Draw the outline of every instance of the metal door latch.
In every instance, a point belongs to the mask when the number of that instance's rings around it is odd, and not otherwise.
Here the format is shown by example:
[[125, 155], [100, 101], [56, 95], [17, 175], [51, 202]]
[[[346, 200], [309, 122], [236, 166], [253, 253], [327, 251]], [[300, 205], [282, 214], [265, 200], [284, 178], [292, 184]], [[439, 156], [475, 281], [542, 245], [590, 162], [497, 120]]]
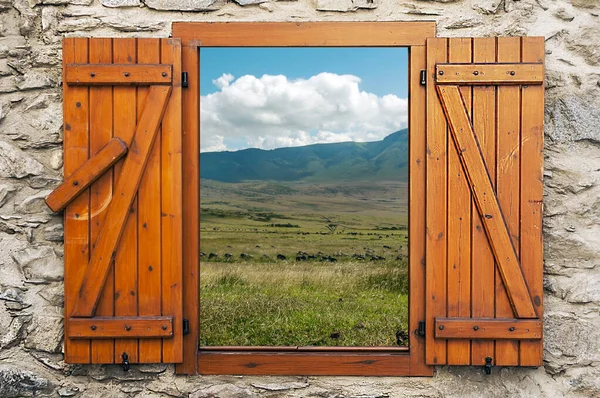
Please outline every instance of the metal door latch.
[[130, 367], [130, 364], [128, 358], [128, 354], [125, 352], [123, 352], [121, 357], [122, 359], [122, 367], [125, 372], [129, 371]]
[[486, 374], [489, 375], [491, 374], [492, 366], [492, 361], [493, 361], [492, 357], [486, 357], [485, 360], [486, 364], [485, 362], [484, 369]]

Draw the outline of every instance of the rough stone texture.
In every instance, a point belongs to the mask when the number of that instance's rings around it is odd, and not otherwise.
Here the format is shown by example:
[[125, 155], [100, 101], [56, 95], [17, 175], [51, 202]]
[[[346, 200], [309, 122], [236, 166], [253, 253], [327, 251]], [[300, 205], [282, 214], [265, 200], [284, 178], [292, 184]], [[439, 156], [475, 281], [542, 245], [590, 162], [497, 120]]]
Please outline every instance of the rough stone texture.
[[[600, 161], [600, 3], [596, 0], [430, 0], [419, 1], [319, 0], [278, 1], [268, 0], [0, 0], [0, 276], [0, 397], [33, 396], [89, 397], [103, 396], [118, 397], [448, 397], [600, 397]], [[169, 37], [171, 21], [381, 21], [436, 19], [440, 36], [540, 35], [546, 37], [546, 52], [545, 245], [545, 336], [544, 367], [537, 369], [496, 368], [490, 377], [477, 368], [439, 368], [434, 378], [272, 377], [175, 377], [171, 366], [136, 366], [127, 374], [117, 366], [68, 366], [62, 361], [63, 241], [62, 216], [52, 214], [43, 204], [43, 196], [61, 181], [62, 156], [61, 66], [61, 42], [62, 36]]]

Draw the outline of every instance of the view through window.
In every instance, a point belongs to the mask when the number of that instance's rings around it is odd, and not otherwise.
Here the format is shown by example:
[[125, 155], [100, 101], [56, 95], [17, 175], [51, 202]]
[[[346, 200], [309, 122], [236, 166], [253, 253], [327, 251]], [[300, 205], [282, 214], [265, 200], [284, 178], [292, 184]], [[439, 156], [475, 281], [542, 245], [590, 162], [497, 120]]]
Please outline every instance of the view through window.
[[408, 346], [408, 52], [401, 48], [201, 48], [200, 248], [200, 346]]

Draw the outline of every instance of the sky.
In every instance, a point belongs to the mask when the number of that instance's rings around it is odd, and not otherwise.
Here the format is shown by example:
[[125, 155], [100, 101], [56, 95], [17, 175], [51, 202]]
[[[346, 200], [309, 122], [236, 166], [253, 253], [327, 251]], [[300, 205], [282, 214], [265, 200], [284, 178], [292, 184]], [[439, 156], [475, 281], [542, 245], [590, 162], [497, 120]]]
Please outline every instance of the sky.
[[322, 143], [350, 141], [377, 141], [399, 129], [407, 127], [408, 105], [408, 56], [406, 48], [204, 48], [200, 50], [201, 65], [200, 76], [201, 101], [201, 150], [205, 152], [254, 148], [268, 149]]

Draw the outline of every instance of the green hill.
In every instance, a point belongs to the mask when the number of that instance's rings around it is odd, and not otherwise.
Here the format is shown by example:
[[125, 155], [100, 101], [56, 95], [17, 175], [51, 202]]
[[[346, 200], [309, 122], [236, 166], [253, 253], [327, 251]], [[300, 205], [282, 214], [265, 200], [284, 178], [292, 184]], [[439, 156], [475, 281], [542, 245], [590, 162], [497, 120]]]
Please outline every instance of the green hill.
[[280, 148], [271, 150], [250, 149], [220, 152], [205, 152], [200, 155], [200, 164], [201, 178], [225, 182], [238, 182], [252, 180], [293, 181], [303, 180], [307, 181], [372, 180], [392, 180], [408, 181], [408, 130], [404, 129], [391, 134], [380, 141], [370, 142], [350, 142], [307, 145], [309, 146]]

